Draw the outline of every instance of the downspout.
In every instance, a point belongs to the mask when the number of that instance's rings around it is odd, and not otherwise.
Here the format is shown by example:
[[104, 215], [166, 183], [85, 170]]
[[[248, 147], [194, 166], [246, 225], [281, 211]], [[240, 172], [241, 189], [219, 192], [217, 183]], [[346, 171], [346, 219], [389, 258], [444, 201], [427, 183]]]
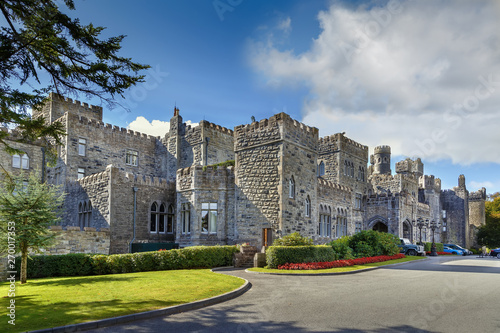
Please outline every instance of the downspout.
[[132, 253], [132, 244], [135, 240], [136, 234], [136, 216], [137, 198], [137, 192], [138, 188], [137, 187], [133, 187], [134, 196], [134, 200], [133, 219], [133, 237], [129, 244], [129, 252]]

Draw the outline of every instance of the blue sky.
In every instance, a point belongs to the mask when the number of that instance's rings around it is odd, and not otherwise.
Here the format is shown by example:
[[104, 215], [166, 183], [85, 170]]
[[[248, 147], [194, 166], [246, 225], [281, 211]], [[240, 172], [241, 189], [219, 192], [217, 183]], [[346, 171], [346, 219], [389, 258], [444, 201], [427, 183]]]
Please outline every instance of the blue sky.
[[76, 2], [76, 11], [70, 12], [83, 22], [107, 27], [106, 36], [127, 34], [121, 54], [152, 66], [145, 83], [131, 89], [123, 103], [131, 112], [119, 108], [105, 111], [104, 121], [155, 135], [166, 131], [176, 103], [185, 121], [199, 122], [204, 119], [229, 128], [250, 122], [251, 115], [260, 120], [283, 111], [308, 125], [318, 127], [321, 137], [345, 131], [347, 136], [373, 149], [377, 145], [392, 145], [393, 163], [408, 157], [422, 157], [426, 172], [442, 179], [443, 188], [456, 187], [459, 174], [465, 174], [469, 191], [485, 186], [488, 193], [500, 191], [500, 129], [500, 39], [498, 26], [500, 7], [495, 1], [388, 1], [296, 1], [205, 0], [179, 1], [84, 0]]

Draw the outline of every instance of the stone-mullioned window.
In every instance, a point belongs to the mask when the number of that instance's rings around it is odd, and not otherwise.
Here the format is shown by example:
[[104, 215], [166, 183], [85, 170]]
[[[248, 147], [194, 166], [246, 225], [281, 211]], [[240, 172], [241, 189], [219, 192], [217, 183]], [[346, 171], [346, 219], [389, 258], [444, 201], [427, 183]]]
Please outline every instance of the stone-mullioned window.
[[201, 224], [201, 232], [204, 233], [211, 233], [209, 234], [217, 233], [217, 203], [202, 203], [202, 212], [201, 217], [202, 215]]
[[191, 230], [190, 211], [190, 203], [186, 203], [181, 205], [181, 220], [182, 228], [181, 230], [182, 234], [190, 234]]

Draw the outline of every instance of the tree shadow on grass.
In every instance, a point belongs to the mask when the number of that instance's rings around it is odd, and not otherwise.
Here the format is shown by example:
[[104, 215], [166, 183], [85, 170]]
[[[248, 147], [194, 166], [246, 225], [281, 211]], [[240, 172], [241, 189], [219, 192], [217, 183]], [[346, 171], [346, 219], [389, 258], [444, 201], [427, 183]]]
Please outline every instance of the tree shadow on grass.
[[[150, 300], [139, 302], [126, 302], [120, 299], [105, 301], [96, 301], [80, 303], [61, 302], [44, 306], [37, 304], [36, 298], [32, 295], [28, 296], [16, 296], [16, 320], [15, 331], [18, 332], [62, 326], [120, 316], [167, 307], [180, 304], [178, 302], [157, 300]], [[10, 325], [4, 321], [0, 321], [0, 332], [13, 332]]]

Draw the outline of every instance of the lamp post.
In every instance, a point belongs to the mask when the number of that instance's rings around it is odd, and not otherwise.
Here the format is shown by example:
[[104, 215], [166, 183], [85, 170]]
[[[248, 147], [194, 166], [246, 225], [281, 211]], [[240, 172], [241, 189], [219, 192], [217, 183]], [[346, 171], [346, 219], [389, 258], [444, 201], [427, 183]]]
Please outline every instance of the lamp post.
[[[420, 236], [419, 244], [420, 243], [422, 246], [422, 228], [425, 227], [423, 226], [428, 227], [428, 221], [426, 222], [420, 217], [419, 217], [416, 222], [416, 226], [419, 228]], [[414, 222], [415, 224], [415, 221], [413, 221]]]
[[436, 230], [439, 226], [439, 222], [437, 222], [434, 220], [433, 219], [430, 223], [430, 227], [432, 231], [432, 243], [430, 256], [437, 256], [435, 241], [434, 236], [435, 228]]

